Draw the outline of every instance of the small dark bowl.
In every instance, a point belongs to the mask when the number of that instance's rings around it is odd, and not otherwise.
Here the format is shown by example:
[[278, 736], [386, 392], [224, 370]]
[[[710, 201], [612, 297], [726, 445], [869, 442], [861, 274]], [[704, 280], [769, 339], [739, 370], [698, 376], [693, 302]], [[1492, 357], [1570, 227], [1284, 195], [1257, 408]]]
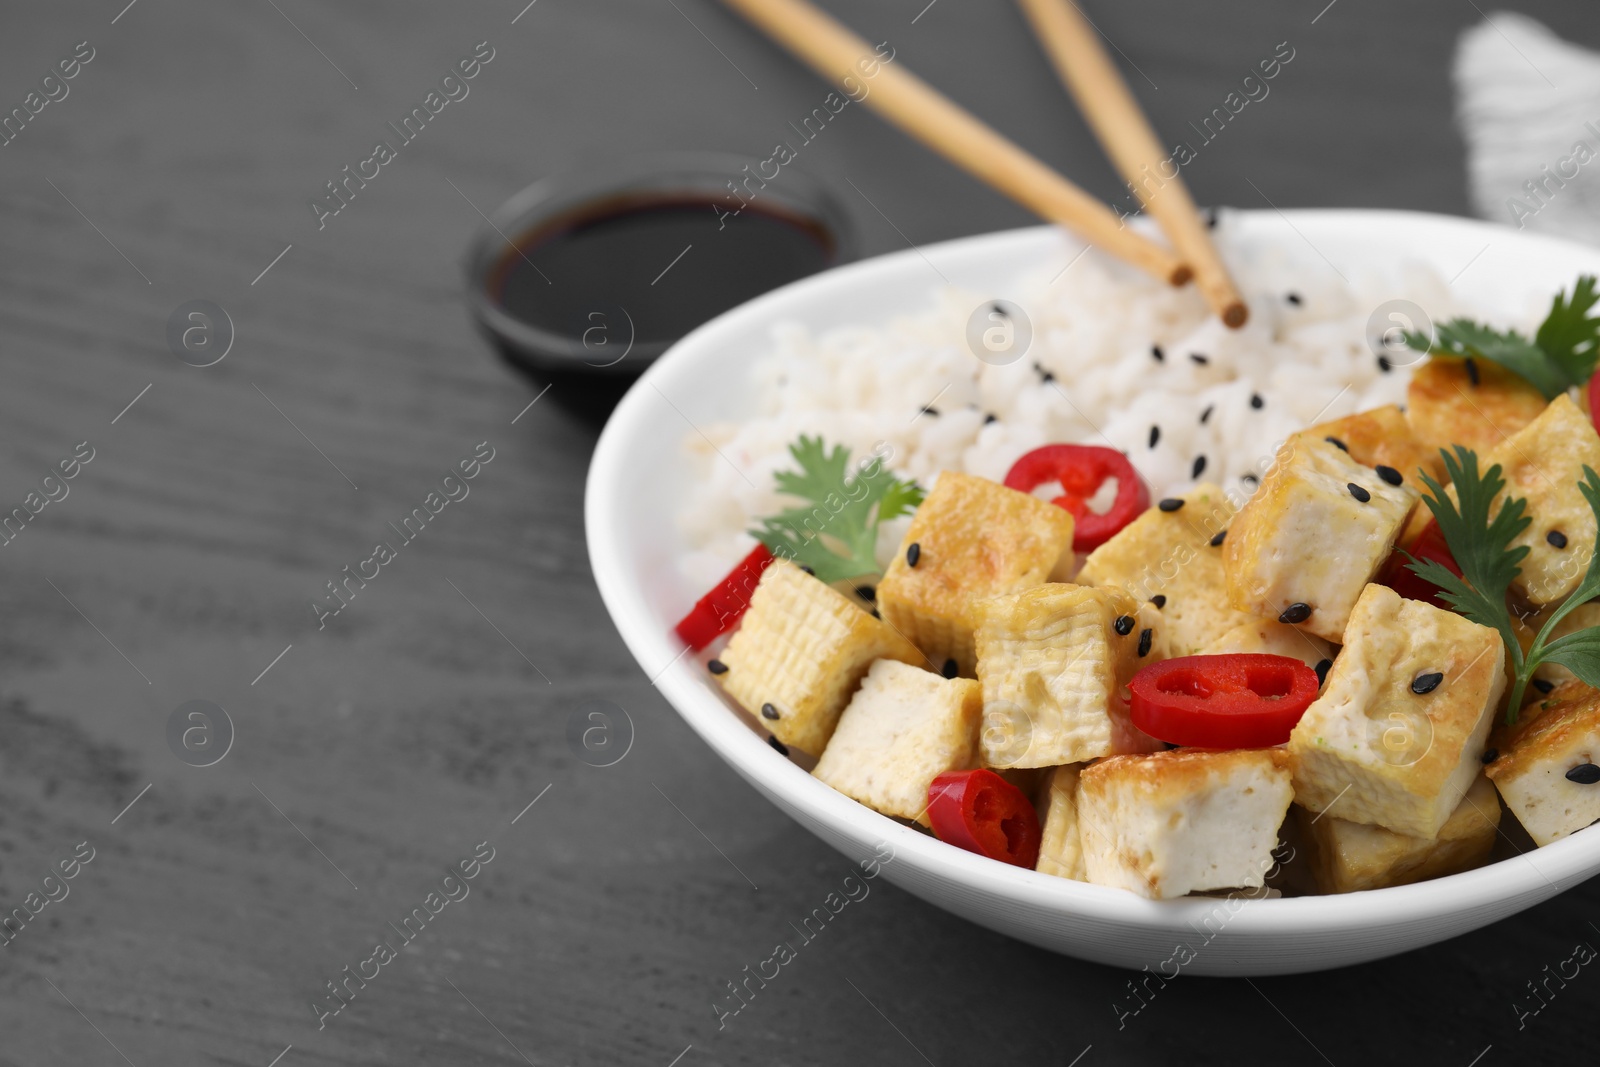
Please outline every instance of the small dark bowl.
[[[478, 324], [511, 362], [540, 375], [634, 378], [677, 339], [628, 341], [620, 357], [614, 342], [602, 348], [587, 346], [583, 338], [552, 332], [506, 312], [494, 290], [500, 266], [527, 236], [615, 211], [619, 203], [677, 197], [731, 200], [726, 183], [741, 176], [750, 159], [720, 153], [672, 153], [645, 156], [618, 163], [554, 175], [524, 188], [495, 210], [469, 245], [466, 266], [470, 306]], [[848, 213], [829, 190], [791, 165], [783, 168], [781, 181], [773, 181], [761, 191], [759, 203], [768, 210], [789, 214], [831, 238], [829, 267], [851, 261], [857, 249]]]

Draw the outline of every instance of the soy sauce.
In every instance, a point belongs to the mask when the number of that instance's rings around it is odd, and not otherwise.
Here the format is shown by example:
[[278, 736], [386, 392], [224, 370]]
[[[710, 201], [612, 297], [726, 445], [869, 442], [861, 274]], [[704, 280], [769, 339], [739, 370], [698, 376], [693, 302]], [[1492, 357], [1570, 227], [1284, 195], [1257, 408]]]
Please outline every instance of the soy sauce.
[[637, 345], [670, 343], [724, 311], [765, 292], [833, 265], [839, 253], [833, 235], [817, 220], [755, 203], [741, 205], [706, 194], [650, 194], [616, 197], [590, 204], [515, 237], [489, 277], [488, 294], [511, 316], [556, 336], [579, 339], [597, 323], [596, 315], [624, 309]]

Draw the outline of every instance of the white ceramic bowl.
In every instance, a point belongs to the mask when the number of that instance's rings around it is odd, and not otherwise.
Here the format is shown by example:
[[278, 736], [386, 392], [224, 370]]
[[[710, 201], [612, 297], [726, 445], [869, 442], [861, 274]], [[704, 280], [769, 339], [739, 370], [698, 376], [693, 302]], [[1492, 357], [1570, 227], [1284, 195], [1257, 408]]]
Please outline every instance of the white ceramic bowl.
[[[931, 307], [936, 281], [927, 260], [956, 285], [1000, 297], [1020, 272], [1067, 264], [1080, 246], [1055, 228], [1041, 227], [967, 238], [863, 261], [805, 279], [733, 309], [682, 340], [653, 365], [620, 403], [598, 443], [587, 483], [586, 520], [590, 560], [604, 603], [641, 667], [694, 730], [747, 781], [801, 824], [853, 860], [867, 860], [886, 845], [893, 857], [881, 870], [890, 881], [952, 913], [1043, 948], [1103, 963], [1197, 974], [1258, 975], [1315, 971], [1389, 956], [1465, 933], [1538, 903], [1600, 872], [1600, 831], [1586, 832], [1470, 872], [1409, 886], [1343, 895], [1240, 901], [1191, 898], [1164, 902], [1012, 867], [954, 848], [888, 819], [834, 791], [772, 750], [749, 721], [727, 703], [670, 629], [703, 590], [687, 588], [678, 575], [674, 514], [690, 474], [682, 442], [694, 425], [736, 417], [750, 406], [749, 359], [770, 347], [770, 326], [794, 320], [816, 332], [844, 324], [871, 324]], [[1230, 221], [1244, 241], [1306, 243], [1343, 270], [1388, 264], [1402, 255], [1432, 264], [1469, 306], [1522, 314], [1531, 295], [1547, 298], [1583, 272], [1600, 273], [1600, 251], [1467, 220], [1413, 213], [1313, 210], [1237, 213]]]

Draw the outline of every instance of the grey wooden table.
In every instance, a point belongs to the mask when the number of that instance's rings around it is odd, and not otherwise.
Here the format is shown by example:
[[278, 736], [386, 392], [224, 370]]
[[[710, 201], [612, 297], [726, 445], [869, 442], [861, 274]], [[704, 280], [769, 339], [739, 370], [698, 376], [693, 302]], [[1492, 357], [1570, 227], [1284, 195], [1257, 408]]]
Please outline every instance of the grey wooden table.
[[[579, 387], [562, 383], [529, 409], [541, 386], [511, 374], [473, 333], [463, 306], [460, 255], [480, 215], [535, 177], [609, 154], [692, 146], [764, 157], [789, 120], [810, 111], [824, 87], [709, 0], [507, 0], [469, 5], [104, 1], [8, 7], [0, 47], [0, 110], [24, 107], [28, 120], [0, 151], [0, 509], [38, 510], [0, 550], [0, 909], [31, 917], [0, 946], [0, 1064], [501, 1064], [922, 1063], [1524, 1062], [1581, 1050], [1600, 979], [1581, 973], [1534, 1004], [1526, 989], [1600, 934], [1589, 921], [1600, 895], [1588, 886], [1476, 935], [1369, 967], [1273, 981], [1175, 981], [1129, 1016], [1125, 973], [1045, 954], [956, 920], [882, 883], [722, 1031], [711, 1005], [843, 877], [846, 863], [755, 796], [688, 732], [628, 657], [603, 612], [586, 566], [581, 517], [583, 474], [599, 426]], [[1186, 172], [1202, 203], [1383, 206], [1462, 212], [1466, 202], [1446, 72], [1455, 33], [1480, 15], [1468, 1], [1178, 4], [1091, 5], [1163, 130], [1200, 119], [1284, 40], [1294, 62]], [[1106, 198], [1118, 187], [1009, 5], [955, 0], [829, 4], [973, 110]], [[1023, 213], [854, 109], [807, 150], [804, 169], [844, 190], [847, 176], [883, 210], [852, 202], [868, 253], [1029, 222]], [[494, 53], [470, 87], [321, 230], [309, 203], [481, 41]], [[484, 441], [494, 459], [320, 631], [311, 604]], [[565, 739], [569, 715], [589, 698], [628, 708], [638, 736], [623, 762], [600, 770], [576, 760]], [[194, 298], [223, 306], [237, 333], [225, 360], [198, 369], [168, 351], [168, 316]], [[168, 733], [176, 708], [198, 699], [227, 709], [232, 746], [210, 767], [180, 761]], [[1573, 39], [1600, 46], [1588, 4], [1521, 4]], [[41, 480], [74, 452], [94, 455], [69, 482]], [[199, 733], [190, 747], [221, 746], [229, 730], [217, 716]], [[78, 50], [71, 81], [38, 83]]]

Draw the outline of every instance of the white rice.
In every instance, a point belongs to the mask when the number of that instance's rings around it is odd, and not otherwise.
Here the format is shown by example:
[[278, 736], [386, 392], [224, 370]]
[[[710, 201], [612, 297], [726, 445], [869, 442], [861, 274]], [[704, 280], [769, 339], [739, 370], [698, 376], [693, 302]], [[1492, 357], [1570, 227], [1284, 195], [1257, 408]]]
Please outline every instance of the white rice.
[[[681, 566], [692, 588], [709, 587], [755, 544], [745, 531], [789, 502], [772, 491], [773, 471], [793, 466], [787, 447], [802, 433], [847, 446], [858, 460], [887, 442], [890, 468], [929, 487], [941, 470], [959, 470], [1001, 481], [1018, 456], [1045, 443], [1108, 444], [1126, 452], [1157, 498], [1194, 485], [1193, 466], [1204, 455], [1203, 481], [1218, 482], [1238, 498], [1248, 495], [1285, 437], [1312, 424], [1387, 404], [1404, 404], [1408, 373], [1401, 365], [1386, 374], [1365, 340], [1368, 318], [1383, 302], [1404, 298], [1426, 309], [1436, 320], [1459, 312], [1442, 278], [1421, 264], [1398, 264], [1387, 276], [1343, 279], [1313, 252], [1240, 247], [1231, 243], [1224, 223], [1217, 241], [1252, 312], [1244, 330], [1226, 329], [1191, 286], [1175, 290], [1092, 251], [1052, 283], [1049, 274], [1019, 278], [1017, 301], [1033, 323], [1032, 345], [1022, 359], [1002, 367], [979, 361], [965, 342], [968, 317], [994, 295], [946, 288], [930, 293], [929, 307], [919, 314], [812, 335], [794, 324], [775, 326], [771, 351], [754, 363], [755, 414], [742, 421], [702, 426], [686, 439], [701, 471], [677, 518], [688, 551]], [[885, 525], [878, 545], [881, 564], [894, 552], [907, 520]]]

